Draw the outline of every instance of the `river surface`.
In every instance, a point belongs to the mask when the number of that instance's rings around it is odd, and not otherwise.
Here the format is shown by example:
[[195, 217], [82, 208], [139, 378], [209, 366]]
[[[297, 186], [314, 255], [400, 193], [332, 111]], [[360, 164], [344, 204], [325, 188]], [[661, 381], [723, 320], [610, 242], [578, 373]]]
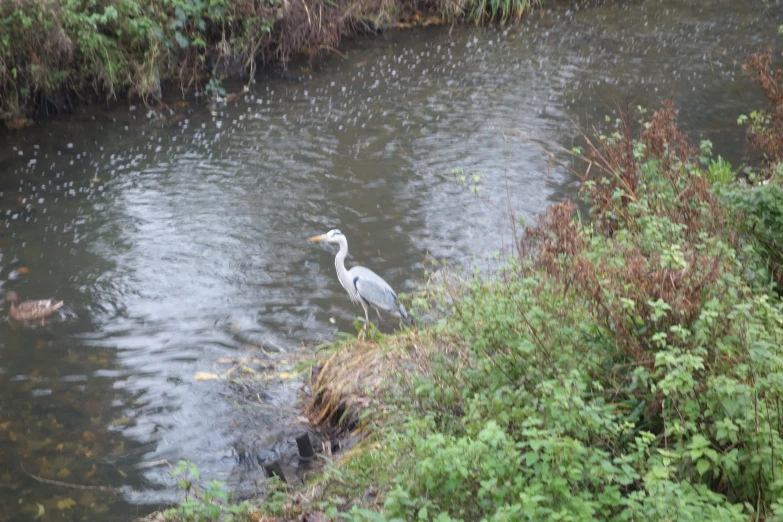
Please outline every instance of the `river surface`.
[[[297, 63], [284, 72], [263, 72], [244, 99], [216, 107], [167, 100], [177, 113], [164, 122], [148, 120], [144, 106], [88, 110], [0, 137], [0, 293], [15, 289], [23, 299], [55, 296], [66, 301], [62, 313], [42, 327], [0, 323], [0, 521], [51, 520], [126, 520], [179, 498], [167, 463], [189, 458], [199, 466], [202, 478], [223, 480], [246, 494], [263, 485], [261, 464], [289, 451], [299, 427], [295, 402], [300, 382], [278, 375], [303, 349], [333, 339], [337, 331], [351, 332], [360, 308], [352, 306], [334, 274], [333, 248], [307, 243], [307, 237], [339, 227], [348, 237], [352, 263], [367, 264], [403, 293], [423, 278], [427, 257], [482, 265], [481, 256], [509, 244], [507, 204], [529, 222], [550, 203], [574, 196], [577, 184], [563, 169], [549, 169], [543, 153], [501, 129], [511, 128], [569, 147], [578, 140], [574, 125], [600, 122], [621, 102], [653, 106], [671, 95], [680, 109], [682, 125], [694, 139], [712, 139], [716, 150], [735, 163], [744, 157], [744, 137], [736, 116], [763, 105], [758, 89], [742, 77], [737, 60], [775, 40], [781, 7], [774, 2], [722, 0], [610, 2], [595, 8], [562, 7], [538, 13], [515, 28], [438, 27], [351, 41], [312, 71]], [[268, 384], [252, 397], [220, 381], [195, 379], [196, 372], [225, 373], [237, 357], [253, 357], [257, 369], [268, 362]], [[70, 483], [127, 488], [120, 495], [40, 483], [26, 473]], [[478, 196], [471, 192], [473, 175], [480, 176]], [[393, 330], [394, 319], [380, 325]]]

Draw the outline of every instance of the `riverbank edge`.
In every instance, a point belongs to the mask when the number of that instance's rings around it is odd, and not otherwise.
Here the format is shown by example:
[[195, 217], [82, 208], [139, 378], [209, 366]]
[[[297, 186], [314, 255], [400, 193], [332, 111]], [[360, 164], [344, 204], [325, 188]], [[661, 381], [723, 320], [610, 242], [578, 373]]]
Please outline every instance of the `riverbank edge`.
[[[381, 336], [377, 341], [358, 340], [337, 342], [313, 361], [303, 412], [315, 427], [328, 433], [357, 435], [361, 442], [347, 454], [329, 463], [322, 474], [288, 495], [289, 504], [261, 504], [269, 520], [465, 520], [466, 505], [491, 497], [504, 487], [494, 466], [506, 468], [503, 444], [484, 444], [485, 455], [459, 463], [471, 444], [490, 441], [499, 425], [513, 432], [505, 413], [485, 404], [478, 420], [474, 402], [493, 378], [509, 376], [499, 360], [507, 356], [514, 364], [531, 355], [531, 365], [557, 365], [558, 338], [551, 343], [537, 337], [547, 329], [520, 306], [512, 307], [511, 320], [533, 346], [513, 354], [516, 333], [497, 334], [497, 329], [509, 326], [505, 301], [517, 290], [534, 314], [549, 314], [563, 330], [608, 328], [615, 350], [624, 343], [643, 347], [647, 333], [623, 330], [608, 311], [583, 315], [583, 304], [595, 300], [612, 307], [571, 272], [582, 268], [577, 244], [604, 236], [603, 247], [581, 244], [606, 279], [586, 277], [603, 292], [616, 292], [623, 308], [639, 309], [640, 295], [634, 295], [628, 274], [611, 273], [599, 259], [613, 252], [621, 265], [632, 264], [634, 256], [621, 234], [638, 235], [630, 244], [641, 248], [648, 212], [665, 223], [684, 221], [709, 244], [720, 242], [726, 264], [719, 269], [714, 250], [703, 258], [703, 271], [698, 281], [681, 279], [668, 294], [660, 288], [650, 291], [669, 308], [666, 342], [647, 344], [656, 362], [638, 353], [629, 356], [656, 381], [633, 407], [620, 401], [612, 405], [615, 421], [633, 419], [637, 426], [645, 425], [644, 418], [666, 417], [665, 406], [677, 393], [696, 401], [721, 379], [748, 378], [734, 366], [765, 351], [754, 346], [725, 366], [705, 358], [705, 366], [660, 362], [665, 352], [700, 354], [699, 344], [682, 339], [680, 347], [671, 332], [684, 331], [698, 335], [706, 313], [713, 312], [714, 294], [729, 278], [743, 297], [725, 307], [726, 319], [737, 324], [736, 311], [754, 302], [753, 313], [771, 314], [761, 337], [775, 340], [783, 330], [783, 305], [780, 280], [780, 242], [772, 252], [756, 234], [753, 206], [773, 195], [783, 211], [783, 176], [764, 164], [748, 180], [712, 152], [709, 141], [693, 149], [676, 127], [676, 110], [668, 101], [648, 118], [640, 108], [641, 138], [631, 138], [629, 114], [614, 122], [614, 134], [586, 138], [589, 152], [574, 151], [602, 173], [578, 175], [584, 185], [581, 194], [590, 204], [590, 219], [582, 220], [571, 202], [554, 204], [513, 240], [519, 250], [495, 273], [474, 277], [434, 265], [426, 283], [407, 299], [409, 308], [430, 315], [425, 325]], [[677, 430], [668, 431], [666, 418], [661, 431], [644, 434], [651, 447], [671, 437], [659, 451], [681, 465], [665, 477], [686, 486], [671, 497], [673, 504], [655, 508], [679, 516], [684, 505], [717, 520], [744, 520], [749, 514], [761, 520], [783, 520], [783, 504], [761, 486], [754, 493], [758, 501], [754, 508], [720, 484], [738, 479], [732, 464], [721, 469], [718, 456], [746, 443], [749, 450], [756, 442], [722, 438], [703, 422], [677, 444]], [[640, 182], [654, 169], [652, 176], [667, 184], [679, 176], [681, 185], [666, 197], [687, 194], [683, 206], [697, 203], [705, 214], [687, 217], [674, 197], [647, 208], [656, 195], [644, 193], [656, 185]], [[635, 191], [626, 192], [646, 208], [635, 217], [608, 217], [607, 207], [622, 208], [615, 189], [634, 178]], [[678, 237], [659, 237], [647, 255], [654, 255], [698, 241], [687, 231]], [[634, 267], [643, 284], [659, 285], [652, 276], [668, 264], [660, 257], [646, 269]], [[665, 391], [667, 379], [681, 370], [702, 384], [691, 389], [680, 383]], [[495, 517], [507, 507], [528, 519], [543, 519], [501, 495]], [[662, 461], [647, 450], [647, 462], [637, 463], [639, 476], [648, 480]], [[732, 343], [733, 330], [707, 321], [715, 343]], [[532, 451], [519, 457], [532, 466], [541, 447], [516, 441]], [[757, 476], [774, 475], [774, 458], [757, 467]], [[582, 301], [579, 314], [561, 305], [573, 298]], [[769, 441], [773, 454], [783, 441], [772, 429]], [[687, 317], [683, 309], [699, 297], [698, 313]], [[594, 520], [600, 511], [584, 505], [585, 520]], [[484, 365], [483, 378], [471, 383], [473, 368]], [[607, 181], [624, 164], [626, 180]], [[765, 388], [761, 374], [743, 382]], [[562, 382], [576, 364], [552, 376]], [[529, 386], [530, 374], [520, 376], [515, 386]], [[585, 396], [571, 395], [573, 404], [585, 407]], [[693, 453], [694, 440], [705, 443], [704, 453]], [[778, 374], [783, 365], [762, 369], [765, 375]], [[562, 499], [583, 494], [571, 485]], [[699, 459], [715, 451], [714, 467]], [[622, 149], [635, 151], [637, 162], [622, 156]], [[447, 485], [454, 477], [465, 481], [461, 488]], [[773, 229], [783, 231], [780, 214]], [[406, 484], [407, 480], [422, 481], [418, 488]], [[664, 410], [652, 405], [654, 397], [663, 404]], [[713, 421], [714, 410], [702, 403]], [[719, 270], [733, 275], [723, 281]], [[653, 316], [656, 305], [646, 300]], [[783, 357], [783, 346], [772, 350]], [[695, 496], [683, 502], [682, 493]], [[503, 400], [500, 409], [513, 407]], [[596, 182], [611, 186], [596, 189]], [[550, 392], [544, 385], [536, 393]]]
[[[433, 266], [434, 274], [404, 302], [423, 319], [420, 326], [367, 340], [341, 340], [322, 348], [306, 365], [303, 413], [328, 441], [351, 435], [360, 442], [342, 456], [318, 454], [325, 467], [305, 484], [293, 488], [273, 482], [265, 497], [245, 504], [239, 520], [265, 521], [510, 520], [562, 518], [588, 520], [623, 518], [676, 519], [685, 512], [695, 520], [779, 520], [783, 513], [777, 482], [756, 480], [775, 474], [775, 453], [783, 450], [783, 440], [775, 428], [782, 413], [759, 394], [783, 393], [775, 375], [783, 374], [783, 309], [768, 240], [758, 237], [761, 222], [779, 238], [783, 222], [757, 221], [766, 204], [783, 203], [783, 177], [766, 168], [747, 178], [714, 154], [708, 141], [694, 148], [676, 128], [676, 110], [669, 102], [649, 116], [643, 109], [636, 123], [627, 115], [612, 123], [614, 130], [587, 140], [587, 151], [569, 151], [591, 162], [592, 174], [576, 172], [591, 210], [589, 220], [580, 219], [572, 202], [555, 204], [514, 238], [517, 252], [492, 273], [477, 277]], [[147, 520], [179, 521], [176, 507], [167, 517]], [[748, 373], [746, 361], [765, 361]], [[726, 429], [727, 421], [739, 428], [732, 436]]]
[[0, 118], [10, 130], [32, 125], [34, 120], [73, 111], [75, 107], [99, 103], [114, 103], [125, 97], [129, 103], [141, 101], [150, 106], [160, 105], [164, 91], [179, 89], [183, 96], [198, 93], [220, 100], [227, 96], [222, 79], [252, 79], [259, 67], [272, 64], [284, 67], [296, 56], [307, 56], [313, 62], [326, 53], [341, 53], [336, 49], [345, 38], [377, 35], [394, 28], [423, 27], [448, 23], [504, 23], [513, 21], [544, 4], [544, 0], [510, 0], [502, 3], [479, 0], [275, 0], [264, 2], [180, 0], [107, 0], [73, 9], [74, 2], [56, 1], [0, 4], [0, 67]]

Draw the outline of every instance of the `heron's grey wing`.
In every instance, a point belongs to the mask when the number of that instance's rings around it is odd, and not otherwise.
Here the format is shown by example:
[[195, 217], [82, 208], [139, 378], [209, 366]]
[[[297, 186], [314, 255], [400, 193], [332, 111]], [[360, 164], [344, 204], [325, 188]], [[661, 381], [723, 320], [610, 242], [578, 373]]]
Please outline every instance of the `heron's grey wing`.
[[387, 282], [371, 270], [364, 267], [353, 267], [349, 272], [350, 282], [356, 290], [360, 298], [368, 304], [376, 308], [390, 313], [398, 309], [397, 301], [397, 295]]

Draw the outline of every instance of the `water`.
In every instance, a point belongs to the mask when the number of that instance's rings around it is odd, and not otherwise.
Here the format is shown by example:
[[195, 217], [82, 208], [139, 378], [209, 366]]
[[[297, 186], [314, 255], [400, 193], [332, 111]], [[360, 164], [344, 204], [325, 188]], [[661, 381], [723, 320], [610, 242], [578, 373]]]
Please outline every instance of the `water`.
[[[745, 141], [736, 116], [763, 105], [757, 89], [742, 77], [737, 60], [774, 40], [780, 5], [758, 2], [653, 0], [578, 10], [563, 7], [539, 14], [515, 28], [430, 28], [353, 41], [314, 72], [295, 64], [284, 74], [262, 74], [244, 99], [217, 108], [170, 103], [177, 113], [165, 122], [147, 120], [145, 107], [93, 110], [4, 136], [0, 150], [0, 291], [16, 290], [23, 299], [56, 296], [67, 301], [62, 314], [42, 327], [19, 328], [0, 322], [0, 520], [31, 520], [44, 507], [43, 520], [125, 520], [178, 498], [164, 461], [193, 460], [207, 479], [222, 479], [247, 494], [264, 482], [259, 463], [289, 453], [299, 426], [295, 401], [300, 384], [277, 375], [301, 350], [348, 330], [361, 309], [351, 305], [334, 273], [332, 248], [308, 244], [306, 237], [338, 227], [347, 235], [354, 263], [367, 263], [401, 292], [413, 289], [429, 256], [463, 264], [509, 244], [508, 203], [528, 222], [550, 203], [573, 196], [576, 185], [564, 170], [549, 167], [543, 153], [503, 129], [516, 129], [568, 147], [578, 139], [573, 125], [599, 121], [627, 98], [647, 107], [673, 95], [685, 129], [694, 139], [709, 138], [730, 161], [742, 160]], [[256, 396], [221, 382], [194, 380], [196, 372], [224, 372], [234, 357], [253, 357], [266, 365], [270, 383]], [[67, 482], [128, 488], [119, 495], [40, 483], [24, 473]], [[480, 175], [478, 197], [470, 191], [472, 175]]]

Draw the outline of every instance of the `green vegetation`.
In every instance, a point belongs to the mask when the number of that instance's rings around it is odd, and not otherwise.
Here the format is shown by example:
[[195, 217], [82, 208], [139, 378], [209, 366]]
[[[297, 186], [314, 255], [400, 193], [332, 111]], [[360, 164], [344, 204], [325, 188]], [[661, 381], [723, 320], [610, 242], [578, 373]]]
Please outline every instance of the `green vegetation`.
[[403, 19], [421, 19], [421, 13], [440, 16], [436, 21], [464, 18], [478, 22], [503, 22], [515, 19], [543, 0], [440, 0], [432, 3], [419, 0], [304, 0], [300, 2], [228, 0], [51, 0], [39, 2], [0, 0], [0, 119], [8, 120], [36, 110], [43, 114], [55, 113], [72, 102], [72, 97], [86, 97], [97, 100], [113, 99], [121, 95], [147, 100], [159, 96], [161, 81], [167, 81], [183, 90], [205, 90], [210, 94], [225, 94], [219, 80], [225, 74], [242, 71], [252, 76], [256, 69], [256, 60], [286, 62], [296, 53], [303, 52], [313, 56], [335, 47], [344, 35], [360, 31], [383, 29]]
[[186, 498], [176, 507], [165, 511], [160, 514], [159, 518], [163, 520], [185, 520], [193, 522], [204, 522], [214, 520], [237, 521], [248, 520], [255, 509], [250, 503], [246, 502], [235, 504], [230, 503], [225, 483], [215, 480], [208, 483], [203, 489], [197, 483], [200, 479], [199, 469], [193, 463], [181, 460], [171, 474], [173, 478], [177, 478], [179, 485], [186, 494]]
[[709, 141], [694, 149], [677, 130], [673, 106], [666, 104], [645, 121], [631, 122], [627, 117], [614, 122], [610, 133], [587, 141], [585, 156], [593, 167], [583, 177], [583, 194], [590, 205], [590, 219], [580, 220], [572, 203], [553, 205], [536, 224], [519, 233], [517, 254], [491, 278], [445, 279], [413, 299], [418, 311], [442, 317], [432, 327], [381, 338], [378, 343], [353, 342], [334, 347], [317, 375], [307, 413], [316, 422], [346, 427], [354, 422], [369, 435], [357, 449], [310, 485], [298, 510], [319, 510], [330, 518], [352, 520], [511, 520], [783, 520], [783, 402], [783, 306], [775, 289], [775, 260], [768, 243], [783, 236], [781, 178], [776, 167], [749, 179], [738, 177], [724, 159], [713, 156]]
[[[239, 520], [336, 520], [369, 521], [672, 520], [783, 521], [783, 305], [779, 293], [783, 204], [781, 158], [767, 154], [759, 172], [741, 172], [713, 153], [709, 140], [694, 148], [676, 127], [676, 111], [670, 101], [649, 116], [640, 108], [637, 122], [626, 116], [612, 122], [605, 135], [585, 139], [585, 147], [570, 152], [589, 164], [579, 175], [590, 216], [581, 217], [572, 202], [555, 205], [515, 237], [516, 252], [491, 276], [460, 278], [457, 273], [434, 279], [411, 300], [417, 315], [435, 318], [428, 326], [377, 338], [377, 342], [344, 340], [326, 348], [304, 412], [316, 425], [366, 434], [359, 445], [294, 495], [277, 485]], [[771, 116], [766, 122], [767, 143], [778, 143]], [[179, 509], [166, 520], [197, 520]]]

